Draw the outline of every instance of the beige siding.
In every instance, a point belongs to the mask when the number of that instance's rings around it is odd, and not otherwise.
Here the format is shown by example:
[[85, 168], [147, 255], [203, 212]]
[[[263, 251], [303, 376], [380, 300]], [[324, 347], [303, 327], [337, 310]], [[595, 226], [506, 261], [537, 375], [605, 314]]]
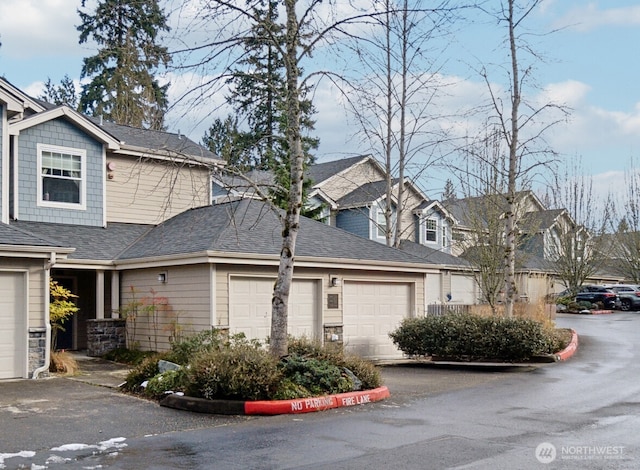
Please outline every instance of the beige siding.
[[366, 163], [353, 166], [346, 170], [343, 174], [337, 175], [326, 181], [321, 187], [322, 191], [334, 200], [337, 200], [350, 193], [357, 188], [368, 183], [384, 179], [384, 175], [371, 163]]
[[[168, 350], [170, 337], [175, 333], [174, 325], [179, 322], [181, 330], [177, 333], [188, 334], [210, 328], [210, 266], [202, 264], [193, 266], [146, 269], [121, 273], [122, 292], [121, 309], [125, 310], [135, 302], [147, 305], [154, 303], [160, 305], [166, 300], [168, 308], [159, 307], [156, 323], [144, 307], [139, 307], [135, 327], [135, 340], [144, 350]], [[158, 283], [158, 275], [162, 271], [167, 273], [167, 283]], [[133, 333], [134, 325], [129, 326], [129, 335]]]
[[416, 217], [412, 210], [419, 206], [422, 201], [414, 191], [406, 189], [406, 198], [402, 215], [402, 220], [401, 239], [417, 242], [419, 241], [416, 237], [417, 232], [416, 227]]
[[110, 155], [106, 160], [114, 165], [114, 170], [109, 172], [106, 185], [107, 203], [107, 222], [142, 223], [155, 224], [193, 207], [199, 207], [210, 203], [210, 177], [208, 169], [202, 167], [147, 159], [134, 160], [126, 157]]
[[28, 284], [28, 328], [44, 327], [44, 301], [45, 297], [44, 274], [44, 260], [26, 259], [0, 258], [0, 269], [4, 270], [28, 272]]

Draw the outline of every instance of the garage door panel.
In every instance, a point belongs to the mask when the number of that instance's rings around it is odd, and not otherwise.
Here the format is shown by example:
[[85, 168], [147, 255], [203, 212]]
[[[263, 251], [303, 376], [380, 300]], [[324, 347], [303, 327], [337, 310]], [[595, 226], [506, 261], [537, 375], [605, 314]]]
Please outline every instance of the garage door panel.
[[411, 285], [400, 283], [383, 283], [346, 281], [345, 285], [344, 298], [344, 316], [343, 320], [345, 345], [350, 352], [371, 358], [384, 359], [401, 358], [402, 354], [387, 335], [398, 327], [403, 318], [408, 317], [411, 311]]
[[[255, 278], [231, 277], [229, 323], [231, 333], [243, 332], [249, 338], [263, 341], [270, 336], [271, 320], [271, 302], [275, 279], [265, 278]], [[292, 284], [290, 295], [288, 321], [288, 333], [296, 337], [305, 336], [311, 338], [315, 336], [316, 313], [318, 300], [317, 287], [317, 281], [295, 279]]]
[[26, 348], [26, 323], [24, 273], [14, 273], [0, 272], [0, 379], [23, 377], [25, 368]]

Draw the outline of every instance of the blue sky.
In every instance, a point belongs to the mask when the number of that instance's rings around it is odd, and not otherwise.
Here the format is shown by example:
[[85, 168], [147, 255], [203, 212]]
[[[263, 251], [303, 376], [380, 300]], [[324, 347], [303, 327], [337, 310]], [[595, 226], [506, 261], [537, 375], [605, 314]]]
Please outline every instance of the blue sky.
[[[547, 0], [535, 14], [529, 28], [539, 33], [559, 29], [553, 34], [536, 38], [536, 46], [547, 60], [536, 65], [536, 77], [542, 96], [550, 96], [571, 108], [570, 122], [555, 128], [549, 140], [554, 148], [567, 160], [579, 158], [585, 171], [593, 176], [597, 192], [604, 194], [607, 190], [620, 187], [632, 158], [640, 161], [640, 66], [637, 57], [637, 46], [640, 42], [640, 3], [632, 1], [612, 0]], [[0, 73], [15, 85], [31, 94], [37, 95], [48, 76], [56, 83], [66, 74], [75, 79], [79, 78], [82, 58], [95, 53], [90, 47], [78, 45], [78, 34], [75, 28], [79, 21], [76, 11], [81, 1], [63, 0], [1, 0], [0, 5]], [[460, 87], [458, 98], [471, 100], [474, 92], [483, 86], [482, 81], [468, 69], [474, 54], [482, 61], [493, 61], [500, 53], [496, 24], [482, 19], [476, 24], [462, 27], [450, 49], [452, 56], [442, 73], [456, 77]], [[317, 155], [320, 161], [360, 153], [347, 132], [349, 125], [331, 89], [323, 85], [318, 91], [316, 132], [322, 141]], [[212, 119], [193, 114], [186, 117], [177, 112], [170, 116], [170, 126], [199, 141]], [[437, 179], [425, 184], [433, 186], [433, 193], [427, 188], [429, 196], [439, 197], [435, 190], [443, 185]], [[179, 93], [180, 77], [172, 75], [173, 96]], [[175, 5], [179, 0], [166, 0]]]

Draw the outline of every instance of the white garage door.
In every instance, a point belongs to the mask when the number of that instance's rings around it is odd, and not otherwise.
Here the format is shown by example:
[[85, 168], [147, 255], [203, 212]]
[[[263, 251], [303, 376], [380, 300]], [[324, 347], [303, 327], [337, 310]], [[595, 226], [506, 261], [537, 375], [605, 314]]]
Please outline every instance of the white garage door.
[[476, 300], [475, 289], [475, 281], [472, 275], [459, 275], [453, 274], [451, 278], [451, 286], [452, 302], [458, 304], [474, 304]]
[[25, 359], [27, 355], [26, 346], [26, 324], [25, 297], [24, 274], [18, 273], [0, 272], [0, 379], [23, 377], [25, 372]]
[[412, 308], [411, 296], [412, 290], [410, 284], [373, 282], [361, 282], [345, 281], [344, 286], [344, 303], [343, 322], [345, 346], [349, 351], [371, 359], [394, 359], [402, 357], [402, 352], [397, 349], [387, 334], [396, 329], [403, 318], [410, 316]]
[[[249, 338], [263, 341], [270, 336], [271, 314], [271, 302], [275, 279], [263, 278], [232, 277], [230, 283], [230, 300], [229, 327], [232, 334], [242, 332]], [[288, 323], [288, 333], [296, 337], [305, 336], [313, 339], [318, 333], [317, 325], [318, 321], [318, 282], [313, 280], [305, 280], [295, 279], [292, 284], [289, 302]]]

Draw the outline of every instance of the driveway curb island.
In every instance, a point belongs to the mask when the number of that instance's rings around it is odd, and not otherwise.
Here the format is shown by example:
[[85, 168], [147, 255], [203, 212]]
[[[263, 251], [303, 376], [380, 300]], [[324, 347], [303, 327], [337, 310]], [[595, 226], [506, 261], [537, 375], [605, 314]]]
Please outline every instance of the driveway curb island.
[[[387, 387], [383, 386], [375, 389], [315, 397], [289, 400], [255, 401], [215, 400], [191, 397], [175, 394], [168, 395], [159, 402], [161, 406], [189, 411], [216, 414], [249, 415], [266, 415], [295, 414], [322, 411], [330, 409], [360, 405], [383, 400], [391, 396]], [[575, 330], [570, 329], [572, 336], [570, 343], [565, 349], [551, 356], [555, 362], [568, 360], [577, 350], [578, 344], [578, 336]], [[461, 363], [456, 364], [474, 367], [473, 363]], [[504, 363], [494, 364], [504, 366]]]
[[160, 405], [167, 407], [190, 411], [217, 414], [271, 415], [288, 414], [295, 414], [320, 411], [331, 409], [360, 405], [378, 401], [391, 397], [386, 385], [375, 389], [316, 397], [286, 400], [245, 401], [223, 400], [212, 400], [171, 394], [161, 400]]

